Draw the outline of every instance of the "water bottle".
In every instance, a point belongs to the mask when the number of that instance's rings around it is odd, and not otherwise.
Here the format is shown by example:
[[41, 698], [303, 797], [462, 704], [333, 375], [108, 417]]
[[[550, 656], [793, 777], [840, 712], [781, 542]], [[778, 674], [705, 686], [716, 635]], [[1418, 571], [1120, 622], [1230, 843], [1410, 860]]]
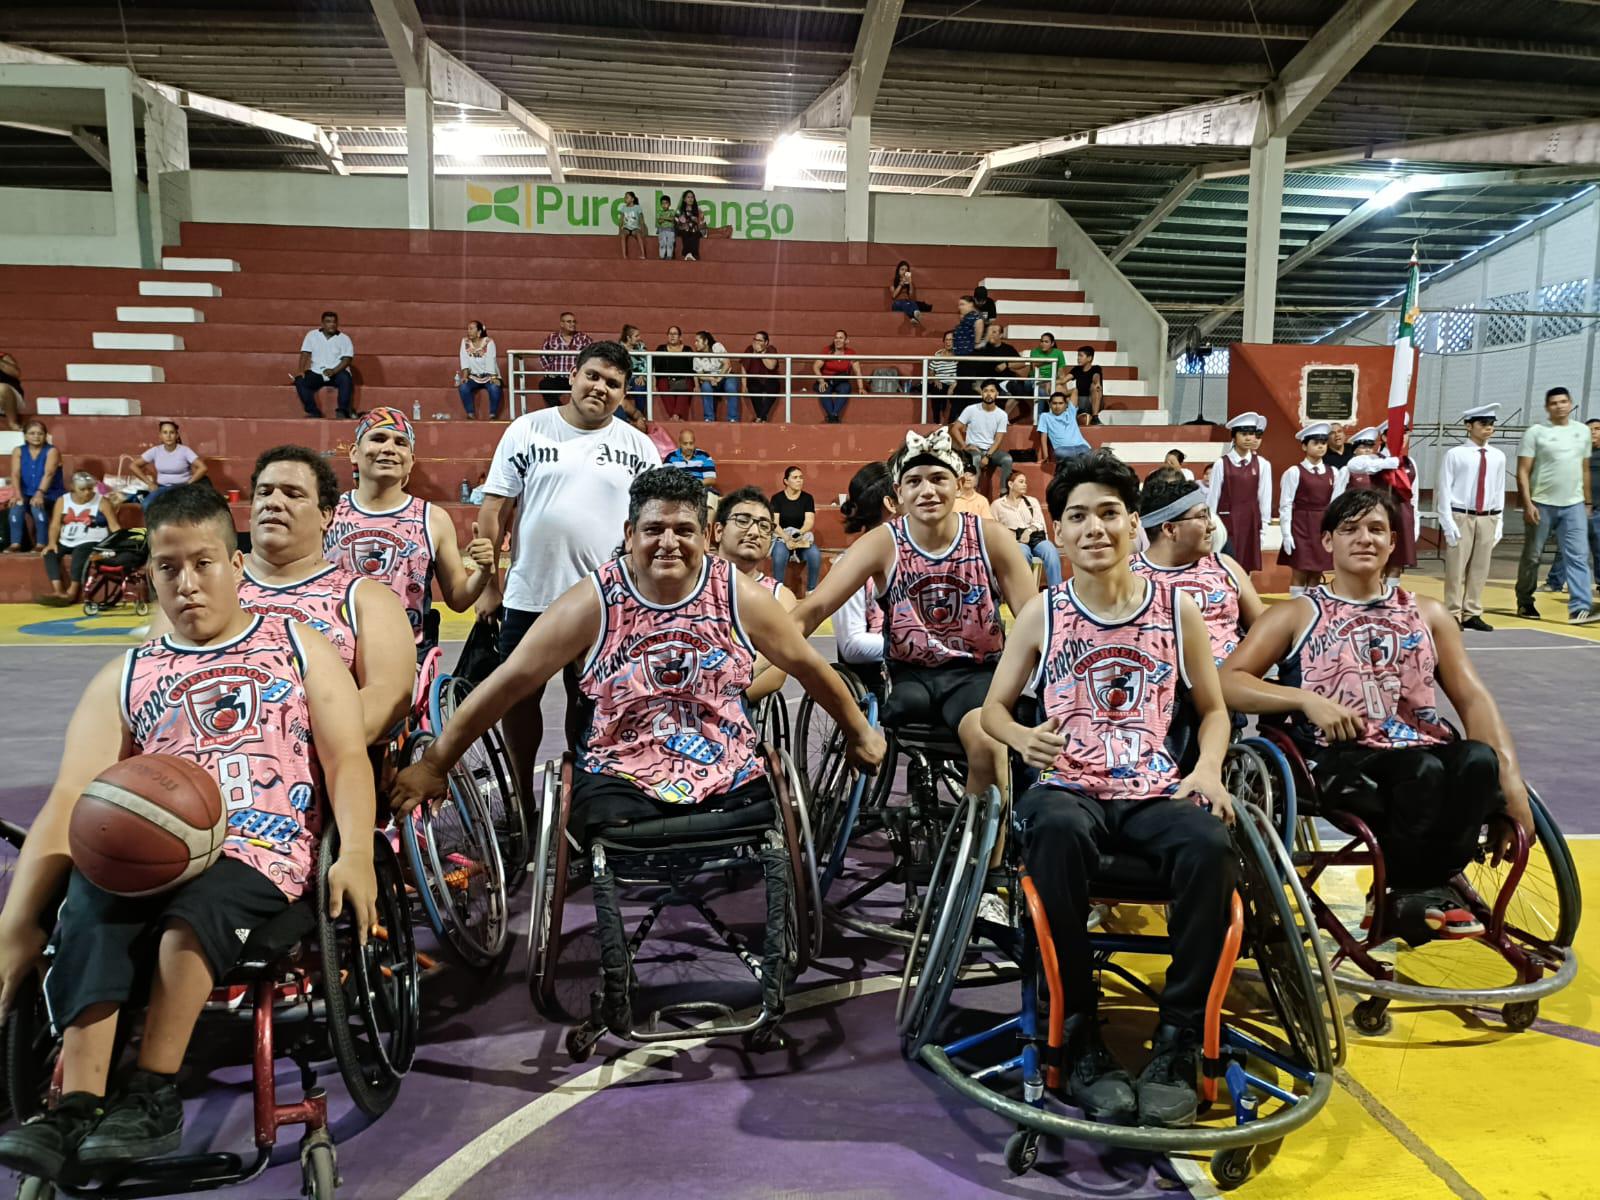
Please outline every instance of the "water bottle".
[[420, 421], [421, 417], [421, 406], [419, 400], [413, 400], [411, 408], [411, 416], [413, 421]]
[[459, 487], [459, 499], [461, 503], [465, 504], [469, 502], [471, 490], [468, 480], [462, 477]]

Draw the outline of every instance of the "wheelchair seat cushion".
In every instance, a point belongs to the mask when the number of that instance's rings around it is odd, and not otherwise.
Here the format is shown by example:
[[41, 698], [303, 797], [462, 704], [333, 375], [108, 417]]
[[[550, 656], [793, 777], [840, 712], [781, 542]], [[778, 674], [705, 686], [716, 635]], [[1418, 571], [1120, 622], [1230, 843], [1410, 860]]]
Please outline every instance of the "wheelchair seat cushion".
[[240, 953], [240, 957], [228, 974], [226, 982], [245, 982], [272, 970], [317, 932], [317, 919], [314, 904], [308, 897], [288, 905], [282, 912], [251, 932]]
[[1159, 876], [1157, 863], [1142, 855], [1122, 850], [1102, 851], [1091, 882], [1090, 894], [1098, 899], [1134, 901], [1152, 903], [1164, 902], [1170, 898], [1170, 889]]
[[891, 688], [880, 715], [883, 727], [897, 731], [916, 726], [939, 728], [941, 744], [952, 740], [964, 715], [983, 707], [996, 664], [951, 661], [934, 668], [891, 661], [886, 665]]
[[773, 803], [770, 798], [736, 808], [708, 810], [697, 808], [684, 813], [600, 826], [596, 839], [610, 846], [654, 846], [687, 842], [719, 840], [740, 833], [756, 833], [773, 827], [775, 820]]

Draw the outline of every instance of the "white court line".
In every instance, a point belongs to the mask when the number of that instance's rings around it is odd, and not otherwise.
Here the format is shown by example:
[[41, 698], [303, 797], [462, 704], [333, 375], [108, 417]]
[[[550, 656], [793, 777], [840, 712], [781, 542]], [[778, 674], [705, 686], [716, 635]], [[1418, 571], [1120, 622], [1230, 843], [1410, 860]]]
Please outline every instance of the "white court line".
[[[638, 1046], [615, 1060], [604, 1062], [574, 1077], [508, 1115], [462, 1147], [401, 1195], [398, 1200], [444, 1200], [462, 1188], [469, 1180], [515, 1146], [592, 1095], [711, 1039], [706, 1036], [695, 1036], [691, 1029], [684, 1038]], [[884, 975], [862, 980], [853, 980], [809, 991], [789, 999], [786, 1012], [791, 1013], [899, 987], [899, 975]]]

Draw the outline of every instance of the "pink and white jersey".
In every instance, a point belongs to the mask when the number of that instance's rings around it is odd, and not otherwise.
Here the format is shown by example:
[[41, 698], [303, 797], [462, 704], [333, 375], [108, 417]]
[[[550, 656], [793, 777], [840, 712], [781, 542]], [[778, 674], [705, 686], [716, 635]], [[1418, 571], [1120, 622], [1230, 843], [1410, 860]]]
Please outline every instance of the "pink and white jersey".
[[1188, 566], [1168, 567], [1154, 563], [1141, 553], [1132, 562], [1133, 571], [1148, 578], [1163, 581], [1178, 591], [1188, 595], [1199, 610], [1206, 624], [1214, 660], [1219, 665], [1236, 649], [1240, 641], [1240, 617], [1239, 588], [1237, 582], [1216, 554], [1207, 554]]
[[1046, 626], [1043, 649], [1032, 683], [1045, 717], [1056, 717], [1067, 744], [1053, 766], [1040, 773], [1039, 781], [1103, 800], [1143, 799], [1172, 793], [1181, 777], [1179, 765], [1192, 730], [1179, 713], [1189, 686], [1182, 662], [1182, 640], [1176, 612], [1177, 590], [1167, 582], [1148, 578], [1146, 600], [1134, 615], [1115, 625], [1101, 620], [1079, 603], [1071, 581], [1049, 588], [1045, 595]]
[[758, 571], [749, 576], [758, 586], [768, 590], [776, 599], [782, 586], [780, 581], [769, 576], [762, 572]]
[[[1437, 651], [1413, 593], [1392, 585], [1373, 601], [1353, 601], [1334, 594], [1326, 584], [1305, 591], [1315, 613], [1278, 668], [1281, 685], [1304, 688], [1365, 715], [1358, 745], [1380, 749], [1436, 745], [1453, 739], [1451, 732], [1438, 716], [1435, 687]], [[1298, 741], [1311, 747], [1328, 744], [1318, 727], [1297, 713], [1290, 724]]]
[[727, 560], [707, 555], [698, 586], [687, 600], [667, 608], [650, 603], [637, 592], [621, 560], [610, 559], [591, 575], [602, 603], [602, 631], [580, 674], [580, 687], [594, 708], [579, 754], [580, 769], [625, 778], [664, 803], [697, 804], [764, 775], [767, 768], [757, 752], [758, 738], [745, 707], [744, 693], [751, 683], [756, 654], [739, 624], [733, 567]]
[[297, 583], [282, 585], [265, 584], [253, 578], [247, 566], [239, 588], [239, 605], [251, 612], [266, 616], [287, 618], [302, 622], [323, 635], [336, 649], [345, 665], [354, 671], [358, 632], [355, 589], [362, 581], [360, 577], [337, 565], [330, 565]]
[[122, 715], [139, 753], [168, 754], [195, 762], [215, 775], [225, 805], [228, 831], [222, 852], [255, 868], [292, 900], [299, 898], [309, 884], [323, 820], [321, 770], [316, 758], [304, 685], [304, 657], [294, 621], [256, 616], [245, 631], [226, 643], [191, 648], [163, 637], [128, 651], [121, 676]]
[[354, 491], [341, 495], [325, 539], [325, 553], [329, 560], [357, 575], [382, 581], [402, 599], [418, 645], [423, 640], [424, 616], [431, 603], [432, 569], [436, 553], [429, 527], [430, 503], [418, 497], [409, 497], [400, 507], [384, 512], [369, 512], [358, 506]]
[[988, 663], [998, 660], [1004, 645], [999, 592], [988, 561], [980, 517], [972, 513], [960, 514], [960, 526], [950, 545], [936, 554], [924, 550], [913, 541], [905, 516], [888, 522], [896, 550], [894, 566], [887, 579], [885, 593], [879, 600], [885, 615], [886, 658], [890, 661], [933, 667], [951, 661]]

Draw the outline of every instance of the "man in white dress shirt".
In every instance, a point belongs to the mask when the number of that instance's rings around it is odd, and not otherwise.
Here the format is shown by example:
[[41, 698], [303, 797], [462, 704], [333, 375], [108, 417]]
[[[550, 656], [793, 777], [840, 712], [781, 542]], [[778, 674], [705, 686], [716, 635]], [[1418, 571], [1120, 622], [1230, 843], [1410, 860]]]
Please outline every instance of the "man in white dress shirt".
[[320, 326], [306, 333], [301, 346], [297, 374], [291, 377], [307, 416], [320, 418], [324, 415], [317, 401], [317, 395], [324, 387], [334, 387], [337, 393], [336, 416], [349, 419], [354, 417], [352, 409], [353, 377], [350, 368], [353, 357], [353, 345], [349, 336], [339, 329], [337, 312], [327, 311], [322, 314]]
[[1486, 633], [1494, 629], [1483, 619], [1481, 598], [1494, 548], [1502, 538], [1506, 475], [1504, 452], [1487, 444], [1496, 426], [1498, 402], [1467, 409], [1463, 415], [1469, 441], [1450, 448], [1442, 457], [1434, 501], [1446, 545], [1444, 605], [1462, 628]]
[[1233, 556], [1246, 571], [1253, 572], [1262, 569], [1261, 552], [1271, 518], [1272, 465], [1257, 452], [1267, 425], [1267, 418], [1260, 413], [1248, 412], [1232, 418], [1226, 425], [1233, 436], [1233, 445], [1214, 464], [1208, 477], [1208, 504], [1227, 533]]

